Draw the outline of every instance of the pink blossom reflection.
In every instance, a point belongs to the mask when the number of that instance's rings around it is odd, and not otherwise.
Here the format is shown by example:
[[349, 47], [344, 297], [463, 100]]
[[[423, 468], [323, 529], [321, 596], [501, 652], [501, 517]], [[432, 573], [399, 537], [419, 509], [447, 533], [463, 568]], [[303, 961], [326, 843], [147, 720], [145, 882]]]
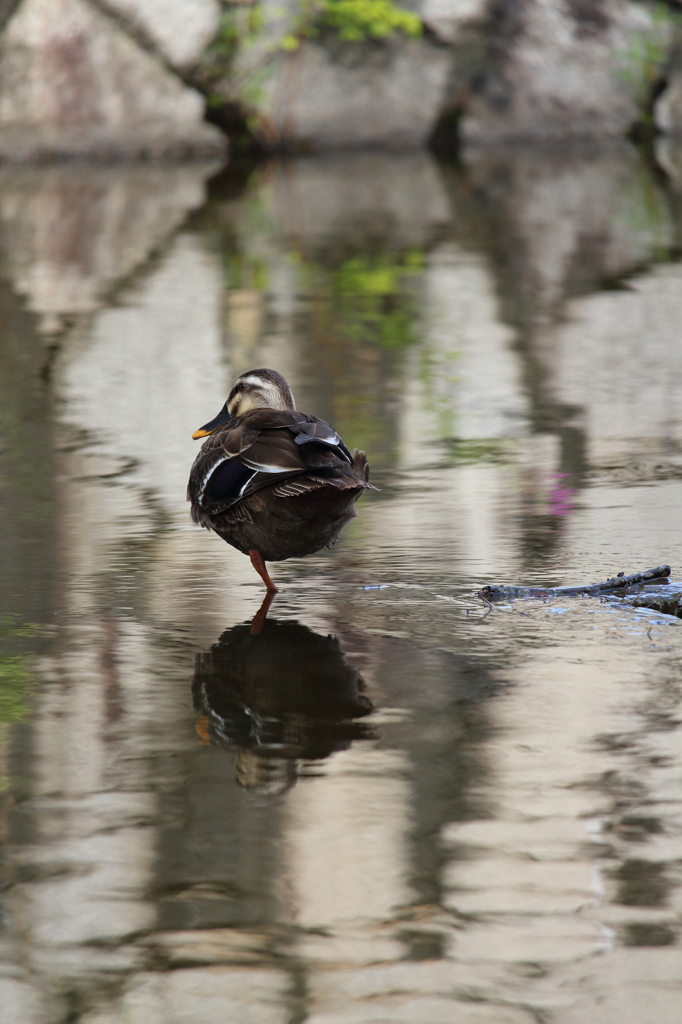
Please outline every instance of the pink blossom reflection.
[[551, 478], [557, 481], [550, 491], [548, 498], [548, 506], [550, 515], [555, 516], [566, 516], [575, 509], [575, 498], [576, 488], [560, 483], [573, 475], [570, 473], [556, 472], [549, 474]]

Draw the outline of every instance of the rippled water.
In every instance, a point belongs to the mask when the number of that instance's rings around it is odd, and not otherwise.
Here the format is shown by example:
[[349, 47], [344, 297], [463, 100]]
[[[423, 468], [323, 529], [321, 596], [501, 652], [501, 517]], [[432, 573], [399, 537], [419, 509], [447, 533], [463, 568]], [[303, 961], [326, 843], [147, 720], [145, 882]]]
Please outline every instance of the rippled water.
[[[206, 167], [0, 169], [0, 717], [4, 907], [0, 940], [0, 1022], [14, 1024], [677, 1024], [682, 1015], [680, 946], [682, 622], [663, 615], [588, 599], [520, 601], [487, 609], [474, 595], [482, 583], [581, 583], [668, 562], [682, 570], [682, 271], [679, 264], [682, 184], [673, 154], [661, 154], [667, 175], [626, 147], [603, 151], [485, 153], [454, 168], [424, 156], [337, 156], [262, 167], [247, 176]], [[349, 444], [367, 449], [377, 486], [332, 552], [271, 567], [280, 587], [261, 635], [249, 632], [264, 592], [246, 558], [190, 523], [184, 498], [194, 430], [218, 411], [237, 373], [264, 364], [288, 376], [301, 408], [331, 420]]]

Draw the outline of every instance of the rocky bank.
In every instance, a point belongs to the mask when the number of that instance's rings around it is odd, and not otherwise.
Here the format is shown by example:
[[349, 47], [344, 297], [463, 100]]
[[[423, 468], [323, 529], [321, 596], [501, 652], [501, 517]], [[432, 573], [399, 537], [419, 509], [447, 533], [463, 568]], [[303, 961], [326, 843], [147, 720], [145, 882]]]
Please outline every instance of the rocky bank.
[[0, 0], [0, 159], [16, 161], [83, 156], [102, 158], [178, 158], [220, 155], [226, 149], [223, 134], [205, 119], [207, 104], [219, 123], [222, 111], [241, 119], [266, 148], [308, 151], [374, 146], [403, 150], [428, 144], [480, 146], [512, 141], [623, 137], [640, 127], [674, 138], [682, 133], [682, 11], [675, 0], [398, 0], [417, 20], [414, 34], [398, 29], [383, 38], [372, 37], [372, 27], [350, 42], [341, 28], [323, 24], [325, 10], [295, 0]]

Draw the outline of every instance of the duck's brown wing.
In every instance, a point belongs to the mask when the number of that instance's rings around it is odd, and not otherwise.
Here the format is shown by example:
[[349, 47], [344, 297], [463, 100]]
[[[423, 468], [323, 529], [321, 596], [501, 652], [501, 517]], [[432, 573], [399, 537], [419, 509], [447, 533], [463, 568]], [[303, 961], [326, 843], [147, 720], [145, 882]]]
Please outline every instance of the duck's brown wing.
[[355, 480], [356, 468], [351, 454], [331, 426], [324, 421], [299, 412], [256, 409], [234, 420], [208, 438], [204, 443], [192, 467], [188, 489], [188, 498], [192, 503], [192, 512], [217, 514], [239, 503], [252, 494], [270, 486], [279, 497], [293, 496], [329, 483], [341, 486], [361, 486], [361, 480]]

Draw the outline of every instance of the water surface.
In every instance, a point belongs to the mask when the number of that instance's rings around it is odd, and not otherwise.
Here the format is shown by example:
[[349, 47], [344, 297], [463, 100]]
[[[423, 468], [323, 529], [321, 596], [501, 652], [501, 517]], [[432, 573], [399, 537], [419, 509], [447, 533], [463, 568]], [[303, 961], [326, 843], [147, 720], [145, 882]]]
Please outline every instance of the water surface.
[[[425, 155], [338, 155], [259, 167], [246, 180], [205, 167], [0, 169], [0, 723], [4, 891], [0, 955], [0, 1022], [27, 1024], [670, 1024], [680, 1020], [681, 622], [659, 614], [587, 599], [517, 602], [487, 610], [474, 594], [483, 583], [582, 583], [667, 562], [682, 570], [682, 288], [679, 180], [669, 154], [666, 175], [625, 146], [603, 151], [486, 153], [449, 167]], [[249, 630], [264, 593], [246, 558], [190, 523], [184, 497], [195, 429], [218, 412], [237, 373], [273, 365], [290, 379], [299, 407], [332, 421], [349, 445], [367, 449], [376, 486], [333, 551], [272, 567], [280, 588], [261, 634]]]

